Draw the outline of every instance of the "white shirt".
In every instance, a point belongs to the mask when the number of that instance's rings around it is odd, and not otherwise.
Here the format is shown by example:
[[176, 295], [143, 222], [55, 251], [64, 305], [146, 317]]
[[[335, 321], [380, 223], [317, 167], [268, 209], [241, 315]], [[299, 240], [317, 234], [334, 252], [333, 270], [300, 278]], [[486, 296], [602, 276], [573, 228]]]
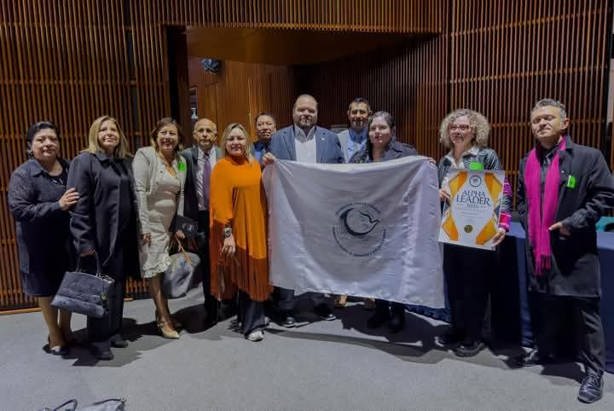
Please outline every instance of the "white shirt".
[[[199, 147], [197, 151], [198, 155], [196, 167], [196, 173], [195, 186], [198, 202], [198, 207], [199, 211], [209, 210], [209, 203], [205, 204], [205, 201], [202, 194], [203, 188], [203, 183], [202, 179], [205, 157], [203, 150]], [[208, 159], [210, 166], [211, 171], [212, 171], [217, 159], [216, 158], [216, 147], [214, 146], [210, 149]]]
[[310, 129], [306, 136], [304, 132], [299, 126], [294, 125], [296, 161], [306, 163], [317, 163], [316, 149], [316, 145], [315, 134], [316, 128], [315, 126]]

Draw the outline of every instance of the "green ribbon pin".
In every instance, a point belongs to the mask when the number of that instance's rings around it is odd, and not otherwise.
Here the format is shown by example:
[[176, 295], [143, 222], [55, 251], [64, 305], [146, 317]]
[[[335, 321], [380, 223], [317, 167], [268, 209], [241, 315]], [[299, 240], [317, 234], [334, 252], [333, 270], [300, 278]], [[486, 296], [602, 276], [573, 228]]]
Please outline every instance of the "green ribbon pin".
[[185, 172], [186, 170], [186, 163], [183, 161], [179, 161], [177, 166], [179, 171], [181, 172]]
[[566, 187], [572, 189], [574, 189], [576, 186], [576, 179], [573, 175], [569, 175], [567, 180]]

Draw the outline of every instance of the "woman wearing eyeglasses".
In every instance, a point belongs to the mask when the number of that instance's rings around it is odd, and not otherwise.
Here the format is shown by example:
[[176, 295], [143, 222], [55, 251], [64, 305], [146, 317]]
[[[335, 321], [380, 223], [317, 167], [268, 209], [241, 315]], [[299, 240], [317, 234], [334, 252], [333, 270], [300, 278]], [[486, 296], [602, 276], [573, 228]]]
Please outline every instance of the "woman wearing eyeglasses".
[[[449, 244], [444, 244], [444, 270], [448, 300], [451, 312], [451, 328], [445, 333], [437, 337], [436, 341], [441, 346], [453, 348], [456, 355], [463, 357], [470, 357], [479, 353], [485, 346], [482, 340], [481, 330], [488, 300], [489, 284], [489, 276], [493, 274], [495, 259], [492, 251]], [[450, 193], [448, 187], [448, 172], [452, 169], [488, 170], [501, 169], [501, 164], [495, 151], [487, 147], [490, 126], [487, 119], [480, 113], [467, 109], [458, 109], [447, 115], [440, 125], [440, 141], [449, 151], [439, 162], [440, 199], [446, 208], [450, 200]], [[505, 180], [498, 230], [493, 239], [493, 244], [497, 245], [502, 242], [509, 228], [511, 203], [511, 187]]]

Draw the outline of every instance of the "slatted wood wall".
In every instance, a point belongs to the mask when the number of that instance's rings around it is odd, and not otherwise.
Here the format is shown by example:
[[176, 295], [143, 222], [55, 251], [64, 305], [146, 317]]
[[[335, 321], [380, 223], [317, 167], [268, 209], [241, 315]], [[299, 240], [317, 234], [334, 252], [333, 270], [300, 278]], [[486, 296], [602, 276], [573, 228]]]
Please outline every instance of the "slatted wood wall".
[[295, 97], [294, 93], [295, 87], [292, 67], [224, 61], [223, 66], [219, 73], [210, 73], [203, 70], [200, 64], [200, 57], [191, 57], [189, 61], [190, 73], [190, 86], [195, 87], [198, 93], [198, 116], [209, 118], [218, 125], [218, 132], [220, 139], [224, 126], [232, 122], [239, 122], [245, 125], [252, 138], [255, 138], [255, 117], [262, 111], [271, 113], [277, 120], [280, 126], [287, 124], [291, 121], [291, 114], [289, 109], [292, 105]]
[[[484, 113], [493, 125], [490, 143], [498, 152], [514, 184], [520, 157], [534, 144], [528, 123], [531, 106], [540, 98], [551, 97], [564, 101], [572, 121], [570, 130], [575, 140], [604, 150], [609, 149], [605, 126], [609, 68], [608, 45], [611, 16], [611, 1], [551, 1], [521, 0], [512, 2], [484, 0], [455, 0], [449, 2], [449, 15], [442, 17], [442, 35], [395, 50], [382, 50], [300, 70], [300, 86], [318, 97], [323, 110], [319, 116], [325, 124], [344, 123], [348, 101], [357, 96], [367, 97], [375, 108], [390, 111], [398, 120], [399, 138], [415, 145], [420, 152], [438, 159], [444, 152], [438, 141], [438, 127], [446, 113], [456, 108], [467, 107]], [[606, 157], [614, 165], [614, 152], [605, 152]]]
[[[296, 70], [298, 85], [293, 94], [310, 90], [320, 98], [322, 123], [344, 123], [347, 102], [357, 94], [370, 98], [376, 108], [390, 109], [397, 116], [402, 139], [413, 142], [420, 151], [437, 157], [441, 154], [436, 135], [439, 122], [449, 109], [468, 105], [489, 115], [494, 126], [492, 142], [512, 172], [520, 155], [532, 143], [527, 124], [529, 106], [539, 96], [549, 95], [566, 101], [573, 120], [573, 134], [582, 142], [600, 146], [603, 141], [603, 123], [605, 106], [607, 33], [611, 17], [610, 2], [603, 0], [570, 1], [540, 0], [463, 0], [175, 0], [0, 0], [0, 193], [5, 198], [10, 172], [25, 159], [23, 136], [29, 124], [42, 118], [56, 121], [63, 131], [62, 148], [65, 157], [71, 157], [84, 147], [90, 122], [102, 113], [116, 116], [127, 133], [133, 149], [147, 143], [147, 135], [157, 119], [170, 113], [166, 34], [166, 26], [203, 25], [209, 26], [405, 33], [422, 33], [424, 41], [409, 43], [401, 49], [380, 51], [339, 62]], [[5, 201], [0, 201], [0, 309], [29, 306], [34, 302], [22, 294], [19, 282], [14, 226]], [[145, 290], [140, 283], [131, 283], [129, 292], [137, 294]]]
[[[530, 107], [540, 98], [549, 97], [558, 99], [566, 104], [571, 121], [570, 135], [578, 142], [605, 150], [609, 61], [607, 45], [611, 20], [611, 1], [534, 1], [494, 2], [482, 0], [455, 0], [453, 4], [450, 38], [450, 87], [449, 104], [451, 108], [466, 106], [483, 112], [493, 125], [491, 145], [500, 155], [504, 164], [510, 172], [512, 182], [517, 181], [517, 169], [520, 156], [529, 150], [533, 142], [528, 124]], [[468, 9], [484, 11], [483, 15], [464, 13]]]

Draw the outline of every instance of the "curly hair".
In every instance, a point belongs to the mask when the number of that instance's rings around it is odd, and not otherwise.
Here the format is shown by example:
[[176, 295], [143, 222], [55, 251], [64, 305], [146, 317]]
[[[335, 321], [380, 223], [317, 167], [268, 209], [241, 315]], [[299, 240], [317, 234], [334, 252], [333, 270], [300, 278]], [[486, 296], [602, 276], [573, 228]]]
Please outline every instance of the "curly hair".
[[470, 124], [474, 137], [471, 143], [481, 148], [487, 147], [489, 134], [491, 128], [487, 118], [480, 113], [470, 109], [462, 108], [463, 109], [458, 109], [448, 114], [441, 123], [439, 131], [440, 139], [440, 143], [442, 144], [448, 149], [453, 148], [449, 136], [449, 126], [457, 119], [465, 116], [469, 118]]

